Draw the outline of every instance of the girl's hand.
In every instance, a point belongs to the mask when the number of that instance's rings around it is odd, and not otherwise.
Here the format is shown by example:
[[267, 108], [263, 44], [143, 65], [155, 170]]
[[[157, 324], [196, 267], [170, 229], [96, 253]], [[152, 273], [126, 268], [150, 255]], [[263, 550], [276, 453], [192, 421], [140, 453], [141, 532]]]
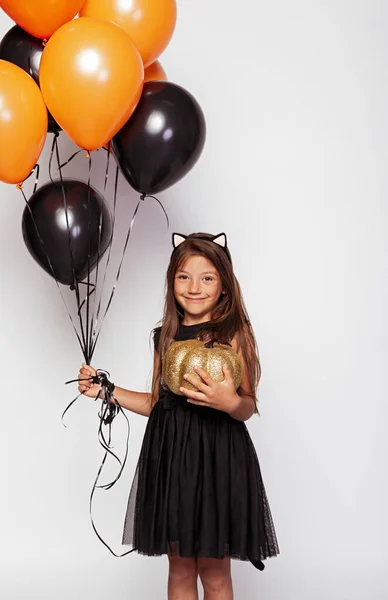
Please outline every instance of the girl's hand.
[[78, 375], [79, 383], [78, 388], [79, 392], [83, 394], [88, 397], [96, 398], [101, 390], [101, 386], [92, 382], [90, 378], [95, 376], [98, 372], [92, 367], [83, 363]]
[[223, 411], [232, 414], [236, 409], [240, 402], [240, 398], [235, 389], [232, 373], [227, 365], [223, 365], [223, 372], [226, 378], [221, 382], [217, 383], [207, 374], [205, 370], [199, 367], [194, 368], [195, 372], [199, 375], [202, 381], [198, 382], [196, 378], [191, 375], [185, 375], [184, 378], [194, 386], [196, 387], [198, 391], [192, 391], [182, 386], [180, 390], [188, 398], [188, 402], [194, 404], [201, 406], [207, 406], [214, 409]]

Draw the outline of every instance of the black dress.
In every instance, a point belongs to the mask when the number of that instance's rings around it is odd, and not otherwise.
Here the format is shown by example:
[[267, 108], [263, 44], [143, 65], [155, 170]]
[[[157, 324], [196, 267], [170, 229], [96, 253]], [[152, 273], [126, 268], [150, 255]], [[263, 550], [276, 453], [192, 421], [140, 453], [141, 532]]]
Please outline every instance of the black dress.
[[[191, 557], [231, 558], [250, 561], [261, 571], [264, 567], [262, 560], [279, 553], [276, 535], [255, 449], [244, 422], [237, 421], [224, 412], [187, 403], [186, 398], [173, 394], [165, 385], [160, 388], [159, 400], [150, 414], [134, 479], [130, 493], [124, 527], [123, 542], [142, 554], [150, 556], [169, 554]], [[199, 332], [201, 324], [189, 326], [180, 325], [176, 340], [194, 339]]]

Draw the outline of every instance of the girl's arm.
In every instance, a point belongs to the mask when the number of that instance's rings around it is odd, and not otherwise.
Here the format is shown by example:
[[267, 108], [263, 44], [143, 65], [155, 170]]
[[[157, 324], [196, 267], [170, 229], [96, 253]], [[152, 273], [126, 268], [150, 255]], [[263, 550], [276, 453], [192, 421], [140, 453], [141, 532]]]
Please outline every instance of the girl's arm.
[[[123, 408], [135, 413], [148, 417], [150, 414], [152, 408], [151, 401], [151, 393], [136, 392], [115, 386], [114, 395], [121, 406]], [[112, 396], [111, 401], [114, 404], [114, 400]]]
[[[151, 393], [141, 392], [137, 392], [116, 386], [114, 390], [114, 395], [119, 403], [123, 408], [140, 415], [149, 416], [152, 409], [152, 397]], [[96, 398], [100, 386], [89, 381], [86, 379], [95, 375], [96, 371], [93, 367], [83, 364], [80, 370], [79, 375], [80, 382], [78, 388], [85, 396]], [[154, 354], [153, 378], [159, 368], [159, 354], [156, 350]], [[112, 397], [112, 402], [114, 402]]]
[[[237, 397], [235, 407], [228, 413], [235, 419], [241, 421], [246, 421], [255, 413], [255, 404], [253, 399], [249, 396], [236, 392]], [[242, 363], [242, 381], [239, 389], [248, 390], [250, 385], [249, 382], [247, 370], [241, 350], [237, 348], [237, 342], [234, 338], [231, 343], [234, 351], [240, 356]]]

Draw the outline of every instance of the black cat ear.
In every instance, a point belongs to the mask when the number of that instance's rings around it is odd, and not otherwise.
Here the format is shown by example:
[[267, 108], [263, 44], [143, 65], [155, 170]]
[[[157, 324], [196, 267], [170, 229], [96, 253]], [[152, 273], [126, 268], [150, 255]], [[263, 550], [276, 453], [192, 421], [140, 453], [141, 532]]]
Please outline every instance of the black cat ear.
[[185, 241], [188, 238], [184, 234], [174, 233], [172, 235], [172, 243], [174, 248], [175, 248]]
[[217, 244], [224, 248], [227, 248], [227, 238], [225, 233], [221, 233], [212, 238], [212, 241]]

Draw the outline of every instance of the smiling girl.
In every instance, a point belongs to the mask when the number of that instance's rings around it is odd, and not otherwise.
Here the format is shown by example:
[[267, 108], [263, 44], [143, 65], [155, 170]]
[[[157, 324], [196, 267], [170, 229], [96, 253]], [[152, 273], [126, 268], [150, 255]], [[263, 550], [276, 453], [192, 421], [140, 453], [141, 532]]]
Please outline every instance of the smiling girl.
[[[173, 234], [173, 249], [167, 273], [165, 308], [161, 326], [154, 330], [154, 360], [152, 392], [148, 394], [115, 387], [114, 396], [123, 408], [149, 417], [135, 476], [130, 493], [124, 527], [123, 542], [142, 554], [149, 556], [169, 555], [168, 600], [198, 600], [198, 576], [203, 586], [205, 600], [231, 600], [233, 596], [230, 558], [249, 561], [260, 570], [264, 569], [263, 560], [279, 553], [276, 535], [255, 449], [244, 422], [257, 412], [256, 392], [260, 377], [260, 365], [254, 336], [234, 272], [225, 234], [214, 235], [199, 233], [187, 235]], [[190, 340], [228, 342], [240, 357], [242, 364], [242, 382], [236, 391], [231, 371], [224, 365], [224, 381], [216, 382], [201, 368], [195, 369], [202, 382], [187, 373], [185, 380], [195, 386], [195, 391], [182, 386], [177, 396], [167, 386], [161, 374], [164, 354], [171, 342]], [[93, 368], [84, 364], [79, 373], [79, 391], [95, 399], [101, 389], [87, 379], [97, 374]]]

